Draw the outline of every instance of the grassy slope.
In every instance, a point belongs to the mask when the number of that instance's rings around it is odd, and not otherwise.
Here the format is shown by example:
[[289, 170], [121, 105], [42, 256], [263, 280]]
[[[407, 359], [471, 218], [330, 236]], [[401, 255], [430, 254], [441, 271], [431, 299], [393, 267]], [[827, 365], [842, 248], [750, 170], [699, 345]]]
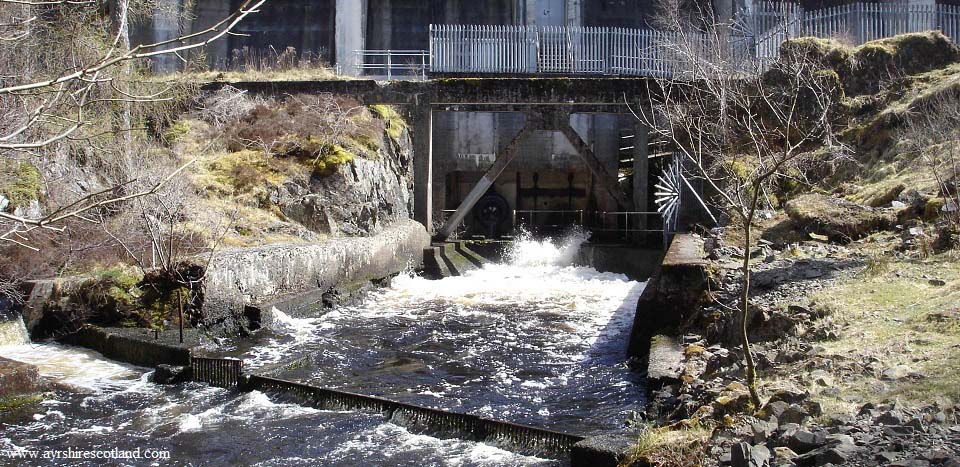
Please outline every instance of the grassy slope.
[[[865, 272], [822, 291], [812, 297], [816, 303], [832, 311], [834, 319], [843, 327], [839, 339], [819, 343], [826, 349], [824, 354], [865, 356], [875, 359], [876, 365], [869, 365], [862, 374], [836, 378], [836, 387], [840, 389], [840, 395], [835, 397], [819, 396], [824, 404], [837, 410], [851, 409], [841, 403], [844, 396], [855, 395], [871, 403], [895, 398], [910, 403], [930, 402], [941, 396], [960, 401], [960, 365], [955, 364], [960, 358], [960, 319], [942, 316], [957, 312], [960, 301], [960, 264], [957, 251], [944, 254], [923, 259], [880, 260]], [[902, 364], [923, 375], [895, 381], [882, 380], [882, 370]], [[933, 285], [930, 280], [942, 280], [946, 285]]]

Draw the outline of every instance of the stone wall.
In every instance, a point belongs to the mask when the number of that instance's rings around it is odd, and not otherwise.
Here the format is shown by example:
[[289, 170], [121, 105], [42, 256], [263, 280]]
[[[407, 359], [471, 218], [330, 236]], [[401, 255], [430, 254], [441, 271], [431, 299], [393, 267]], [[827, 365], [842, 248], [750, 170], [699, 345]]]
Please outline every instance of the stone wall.
[[376, 236], [368, 237], [334, 238], [318, 244], [284, 244], [245, 249], [225, 250], [216, 256], [207, 270], [205, 283], [202, 325], [215, 334], [228, 335], [255, 329], [260, 317], [250, 313], [260, 305], [287, 297], [330, 290], [339, 286], [366, 282], [391, 276], [411, 266], [418, 266], [422, 260], [423, 251], [431, 241], [423, 225], [411, 220], [395, 222]]

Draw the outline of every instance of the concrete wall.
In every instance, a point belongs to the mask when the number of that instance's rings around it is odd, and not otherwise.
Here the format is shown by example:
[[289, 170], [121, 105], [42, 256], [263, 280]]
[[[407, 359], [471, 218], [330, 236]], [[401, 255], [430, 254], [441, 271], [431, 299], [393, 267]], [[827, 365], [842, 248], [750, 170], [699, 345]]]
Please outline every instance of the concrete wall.
[[82, 328], [77, 332], [64, 337], [59, 340], [72, 345], [76, 345], [97, 351], [108, 358], [144, 367], [153, 367], [160, 364], [181, 366], [190, 365], [191, 351], [189, 347], [173, 345], [122, 335], [114, 330], [110, 330], [89, 325]]
[[335, 33], [335, 0], [270, 0], [261, 8], [259, 13], [250, 16], [237, 27], [236, 32], [241, 35], [230, 36], [229, 43], [230, 52], [247, 47], [254, 50], [265, 51], [272, 48], [281, 53], [290, 46], [300, 53], [308, 53], [314, 57], [322, 57], [327, 63], [333, 63], [336, 48], [334, 43]]
[[581, 0], [582, 24], [589, 27], [609, 27], [642, 28], [647, 26], [647, 22], [655, 9], [655, 0]]
[[280, 300], [284, 297], [329, 290], [338, 286], [384, 278], [400, 272], [409, 265], [416, 266], [422, 261], [423, 249], [429, 245], [430, 239], [424, 227], [418, 223], [410, 220], [398, 222], [374, 237], [335, 238], [319, 244], [304, 244], [274, 245], [255, 248], [226, 250], [217, 255], [208, 268], [204, 285], [203, 325], [215, 333], [225, 335], [235, 334], [251, 328], [251, 320], [259, 318], [246, 315], [250, 307]]
[[702, 239], [698, 236], [690, 234], [678, 234], [674, 238], [666, 253], [662, 262], [651, 278], [638, 301], [628, 352], [630, 356], [642, 357], [648, 352], [651, 338], [658, 334], [673, 334], [677, 327], [696, 312], [704, 297], [707, 285], [707, 263], [704, 252]]

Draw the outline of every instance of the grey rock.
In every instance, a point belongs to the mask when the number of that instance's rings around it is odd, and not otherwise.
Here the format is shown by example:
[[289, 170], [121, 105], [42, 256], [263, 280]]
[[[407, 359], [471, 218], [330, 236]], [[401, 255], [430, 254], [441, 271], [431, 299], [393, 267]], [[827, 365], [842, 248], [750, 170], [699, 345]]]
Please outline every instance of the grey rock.
[[915, 432], [914, 428], [910, 426], [888, 426], [883, 428], [883, 432], [885, 436], [892, 437], [897, 437], [913, 435]]
[[763, 445], [758, 445], [752, 446], [748, 443], [743, 442], [735, 445], [731, 449], [731, 465], [734, 467], [769, 467], [771, 455], [769, 449]]
[[879, 424], [886, 425], [902, 425], [906, 418], [902, 412], [898, 410], [889, 410], [875, 417], [874, 421]]
[[795, 404], [790, 404], [778, 417], [780, 424], [791, 423], [802, 425], [807, 418], [809, 418], [809, 414], [805, 409], [800, 406]]
[[799, 456], [795, 461], [797, 465], [804, 466], [823, 466], [829, 464], [846, 465], [849, 459], [857, 453], [860, 449], [854, 443], [852, 437], [845, 435], [828, 435], [826, 445]]
[[796, 404], [808, 399], [809, 398], [809, 394], [805, 392], [786, 390], [778, 390], [769, 399], [769, 403], [781, 401], [790, 404]]
[[895, 365], [897, 366], [890, 367], [884, 370], [881, 375], [881, 379], [889, 381], [897, 381], [905, 379], [914, 375], [915, 373], [913, 369], [905, 365]]
[[635, 452], [636, 436], [622, 434], [612, 434], [589, 437], [575, 444], [571, 450], [571, 462], [580, 465], [615, 466], [619, 464]]
[[887, 451], [883, 451], [876, 454], [874, 460], [884, 463], [890, 463], [896, 461], [899, 456], [899, 454], [895, 452]]
[[753, 439], [754, 443], [759, 444], [765, 443], [773, 434], [777, 430], [778, 426], [777, 422], [763, 421], [758, 421], [750, 425], [754, 435]]
[[774, 448], [774, 457], [777, 462], [788, 462], [792, 463], [792, 460], [799, 456], [798, 454], [789, 448], [781, 446]]
[[910, 427], [919, 432], [923, 432], [927, 431], [925, 426], [923, 422], [920, 418], [914, 417], [906, 422], [904, 425]]
[[174, 366], [165, 364], [157, 365], [150, 381], [156, 384], [164, 384], [171, 385], [183, 383], [191, 380], [191, 372], [189, 367], [183, 366]]
[[834, 379], [830, 374], [823, 370], [816, 370], [810, 373], [810, 377], [811, 381], [815, 384], [822, 387], [829, 387], [834, 385]]
[[893, 462], [888, 465], [891, 467], [927, 467], [931, 464], [928, 461], [919, 459], [912, 459], [910, 460], [905, 460]]
[[9, 205], [10, 203], [8, 199], [2, 194], [0, 194], [0, 211], [5, 211]]
[[811, 451], [827, 443], [827, 437], [826, 433], [820, 432], [814, 433], [806, 430], [800, 429], [787, 438], [787, 446], [791, 449], [799, 454], [803, 454]]

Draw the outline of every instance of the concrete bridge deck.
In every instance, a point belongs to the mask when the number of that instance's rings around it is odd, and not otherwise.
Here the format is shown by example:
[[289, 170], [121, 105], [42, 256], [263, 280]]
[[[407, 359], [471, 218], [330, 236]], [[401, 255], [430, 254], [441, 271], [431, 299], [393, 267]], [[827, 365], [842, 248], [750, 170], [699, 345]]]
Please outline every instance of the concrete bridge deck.
[[204, 89], [215, 90], [227, 85], [253, 93], [271, 95], [286, 93], [325, 93], [353, 96], [363, 104], [417, 105], [428, 104], [436, 106], [541, 106], [545, 105], [568, 106], [618, 106], [622, 112], [626, 102], [635, 103], [644, 101], [648, 91], [656, 89], [655, 80], [648, 78], [558, 78], [449, 78], [418, 81], [332, 80], [298, 81], [263, 81], [213, 82], [203, 85]]

